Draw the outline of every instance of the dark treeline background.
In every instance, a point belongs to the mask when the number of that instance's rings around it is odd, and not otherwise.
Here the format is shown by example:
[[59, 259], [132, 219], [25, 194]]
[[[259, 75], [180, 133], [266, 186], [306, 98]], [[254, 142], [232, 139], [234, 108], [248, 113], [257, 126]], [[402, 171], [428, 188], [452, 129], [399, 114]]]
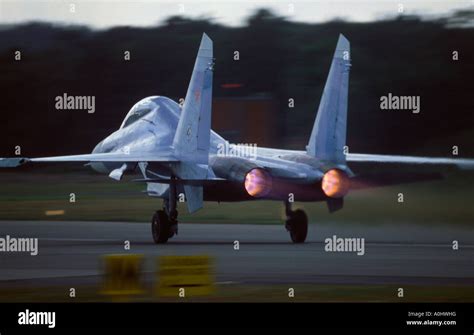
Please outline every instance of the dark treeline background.
[[[118, 27], [105, 30], [95, 30], [80, 26], [60, 26], [43, 23], [33, 23], [11, 26], [0, 26], [0, 156], [12, 156], [16, 145], [22, 146], [22, 155], [72, 154], [89, 152], [102, 138], [119, 127], [126, 113], [137, 100], [150, 95], [165, 95], [177, 100], [185, 94], [202, 32], [206, 32], [213, 40], [216, 60], [214, 86], [214, 97], [249, 97], [262, 95], [274, 97], [278, 106], [273, 114], [276, 119], [277, 145], [289, 148], [304, 148], [312, 126], [339, 33], [343, 33], [351, 42], [352, 58], [349, 98], [348, 143], [352, 152], [450, 155], [452, 145], [458, 145], [462, 156], [474, 156], [473, 124], [474, 102], [473, 96], [474, 46], [473, 12], [461, 11], [446, 17], [429, 20], [413, 16], [406, 16], [366, 23], [335, 21], [318, 24], [294, 23], [263, 9], [250, 16], [243, 27], [229, 27], [215, 23], [210, 19], [193, 20], [181, 17], [172, 17], [158, 26], [146, 28]], [[71, 95], [96, 95], [96, 111], [93, 115], [83, 111], [59, 111], [54, 108], [54, 98], [66, 92]], [[421, 99], [421, 113], [380, 110], [380, 97], [390, 92], [395, 95], [419, 95]], [[21, 50], [22, 61], [14, 61], [15, 50]], [[131, 61], [124, 61], [124, 50], [131, 51]], [[288, 98], [295, 98], [295, 109], [288, 108]], [[228, 89], [222, 84], [242, 84], [240, 88]], [[240, 60], [234, 61], [234, 51], [240, 51]], [[459, 52], [459, 61], [453, 61], [453, 51]]]

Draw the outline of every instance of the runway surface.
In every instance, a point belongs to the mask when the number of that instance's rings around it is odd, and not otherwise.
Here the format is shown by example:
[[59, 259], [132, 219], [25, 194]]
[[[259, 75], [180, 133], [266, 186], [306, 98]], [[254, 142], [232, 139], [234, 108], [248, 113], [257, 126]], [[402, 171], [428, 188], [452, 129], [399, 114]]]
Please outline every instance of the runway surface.
[[[445, 226], [416, 226], [396, 224], [373, 226], [356, 224], [310, 225], [306, 244], [292, 244], [283, 225], [180, 224], [179, 235], [170, 240], [167, 245], [155, 245], [152, 240], [149, 223], [20, 221], [0, 221], [0, 236], [39, 238], [39, 253], [36, 257], [26, 253], [0, 252], [0, 287], [11, 286], [95, 283], [99, 281], [102, 271], [100, 264], [101, 256], [106, 254], [129, 253], [145, 255], [145, 272], [151, 276], [155, 271], [156, 255], [209, 255], [214, 257], [216, 266], [215, 272], [217, 283], [254, 284], [403, 284], [430, 285], [474, 285], [474, 229]], [[359, 256], [355, 253], [331, 253], [324, 250], [324, 239], [334, 235], [341, 237], [365, 237], [365, 255]], [[452, 240], [459, 240], [459, 250], [452, 250]], [[124, 250], [124, 240], [130, 240], [131, 250]], [[240, 241], [240, 250], [234, 250], [235, 240]]]

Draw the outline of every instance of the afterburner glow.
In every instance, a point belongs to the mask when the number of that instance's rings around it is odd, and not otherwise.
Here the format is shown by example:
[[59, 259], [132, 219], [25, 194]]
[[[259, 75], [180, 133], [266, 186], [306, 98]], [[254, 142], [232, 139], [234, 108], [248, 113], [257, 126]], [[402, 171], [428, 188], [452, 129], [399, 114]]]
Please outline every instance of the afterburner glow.
[[246, 190], [248, 194], [254, 197], [263, 197], [269, 194], [271, 190], [272, 186], [272, 180], [270, 175], [264, 170], [259, 168], [255, 168], [250, 171], [246, 174], [244, 185]]
[[347, 176], [343, 171], [336, 169], [331, 169], [325, 173], [323, 177], [321, 186], [324, 193], [329, 197], [334, 198], [338, 198], [342, 197], [347, 194], [350, 184], [349, 178]]

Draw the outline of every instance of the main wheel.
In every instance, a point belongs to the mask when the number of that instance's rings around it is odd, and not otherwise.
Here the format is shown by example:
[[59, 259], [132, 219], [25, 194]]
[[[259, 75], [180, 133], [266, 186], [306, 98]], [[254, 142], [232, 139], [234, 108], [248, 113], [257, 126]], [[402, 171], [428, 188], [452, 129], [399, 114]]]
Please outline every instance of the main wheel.
[[308, 221], [306, 213], [302, 209], [297, 209], [291, 213], [287, 223], [289, 227], [290, 235], [291, 238], [294, 243], [301, 243], [305, 242], [307, 236], [308, 226]]
[[156, 244], [161, 244], [167, 242], [170, 235], [170, 226], [168, 218], [164, 210], [159, 210], [153, 215], [152, 222], [152, 233], [153, 239]]

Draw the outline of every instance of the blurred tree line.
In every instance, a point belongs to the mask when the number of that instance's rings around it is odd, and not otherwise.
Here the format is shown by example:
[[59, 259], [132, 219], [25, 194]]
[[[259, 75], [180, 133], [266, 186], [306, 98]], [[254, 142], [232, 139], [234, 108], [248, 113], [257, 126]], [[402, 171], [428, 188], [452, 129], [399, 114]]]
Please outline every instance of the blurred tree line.
[[[125, 115], [135, 102], [148, 95], [165, 95], [177, 100], [185, 94], [202, 32], [206, 32], [213, 40], [216, 60], [214, 79], [214, 97], [242, 97], [270, 95], [276, 99], [279, 107], [274, 113], [278, 126], [278, 142], [282, 147], [303, 149], [311, 130], [339, 33], [343, 33], [351, 41], [352, 61], [349, 95], [348, 143], [352, 152], [450, 155], [452, 146], [457, 144], [461, 156], [474, 155], [473, 127], [474, 123], [473, 75], [474, 71], [474, 46], [473, 11], [459, 11], [448, 17], [429, 20], [414, 16], [404, 16], [367, 23], [354, 23], [337, 20], [319, 24], [295, 23], [263, 9], [251, 15], [243, 27], [230, 27], [218, 24], [207, 18], [195, 19], [173, 16], [160, 25], [147, 28], [117, 27], [105, 30], [95, 30], [81, 26], [61, 26], [43, 23], [32, 23], [10, 26], [0, 26], [0, 139], [0, 156], [13, 156], [15, 146], [21, 145], [23, 155], [71, 154], [89, 152], [99, 140], [119, 127]], [[59, 111], [55, 109], [55, 97], [64, 93], [71, 95], [96, 95], [96, 112], [90, 115], [85, 111]], [[421, 112], [417, 114], [401, 110], [380, 110], [380, 97], [387, 94], [421, 96]], [[130, 51], [130, 61], [124, 61], [124, 51]], [[21, 51], [21, 61], [15, 61], [16, 50]], [[290, 98], [295, 100], [294, 109], [287, 106]], [[226, 84], [241, 84], [236, 88], [226, 88]], [[239, 51], [239, 60], [234, 59], [235, 51]], [[455, 50], [459, 60], [452, 60]]]

